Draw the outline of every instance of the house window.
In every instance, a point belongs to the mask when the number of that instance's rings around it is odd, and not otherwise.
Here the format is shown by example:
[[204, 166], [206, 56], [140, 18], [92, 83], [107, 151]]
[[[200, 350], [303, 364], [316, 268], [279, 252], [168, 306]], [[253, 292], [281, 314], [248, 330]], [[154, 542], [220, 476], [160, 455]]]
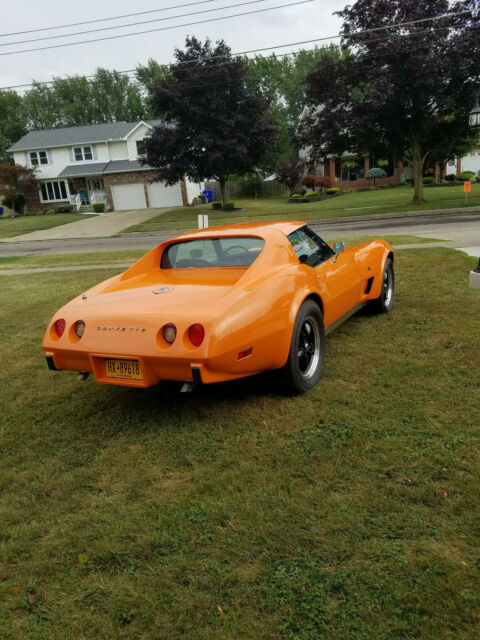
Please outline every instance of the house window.
[[100, 178], [96, 179], [97, 178], [88, 180], [88, 187], [90, 191], [95, 191], [104, 190], [104, 186], [103, 179]]
[[93, 159], [93, 154], [91, 146], [83, 146], [81, 147], [74, 147], [73, 151], [75, 162], [89, 161]]
[[142, 156], [146, 154], [146, 150], [145, 141], [143, 140], [138, 140], [140, 141], [136, 141], [137, 153], [138, 156]]
[[42, 202], [55, 201], [64, 201], [68, 200], [67, 192], [66, 188], [65, 181], [61, 180], [59, 181], [50, 181], [41, 183], [41, 198]]
[[32, 166], [47, 165], [48, 163], [48, 156], [47, 151], [43, 150], [41, 151], [36, 151], [30, 152], [30, 161]]

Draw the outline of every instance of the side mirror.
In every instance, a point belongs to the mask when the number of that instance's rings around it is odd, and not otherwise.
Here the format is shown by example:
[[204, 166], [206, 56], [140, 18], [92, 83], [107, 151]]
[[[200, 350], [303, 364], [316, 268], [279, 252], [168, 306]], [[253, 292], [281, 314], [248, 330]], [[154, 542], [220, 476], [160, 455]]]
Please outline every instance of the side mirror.
[[303, 254], [298, 257], [298, 258], [301, 264], [307, 264], [308, 262], [308, 256], [307, 254]]
[[335, 242], [333, 245], [333, 249], [336, 254], [338, 254], [344, 252], [345, 246], [343, 242]]

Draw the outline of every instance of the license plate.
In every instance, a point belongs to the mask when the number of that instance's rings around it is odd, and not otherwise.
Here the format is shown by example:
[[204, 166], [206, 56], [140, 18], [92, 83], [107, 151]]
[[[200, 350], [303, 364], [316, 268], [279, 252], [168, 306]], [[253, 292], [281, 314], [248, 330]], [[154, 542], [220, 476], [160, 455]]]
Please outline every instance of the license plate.
[[143, 381], [143, 376], [138, 360], [110, 359], [105, 359], [105, 363], [106, 377], [113, 378], [137, 380]]

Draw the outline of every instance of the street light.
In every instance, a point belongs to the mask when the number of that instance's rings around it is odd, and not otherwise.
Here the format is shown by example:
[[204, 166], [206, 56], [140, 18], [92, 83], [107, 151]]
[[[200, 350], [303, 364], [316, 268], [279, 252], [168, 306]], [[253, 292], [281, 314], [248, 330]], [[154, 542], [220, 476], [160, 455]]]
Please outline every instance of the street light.
[[477, 96], [475, 107], [471, 110], [469, 118], [469, 123], [472, 128], [480, 128], [480, 109], [479, 100]]

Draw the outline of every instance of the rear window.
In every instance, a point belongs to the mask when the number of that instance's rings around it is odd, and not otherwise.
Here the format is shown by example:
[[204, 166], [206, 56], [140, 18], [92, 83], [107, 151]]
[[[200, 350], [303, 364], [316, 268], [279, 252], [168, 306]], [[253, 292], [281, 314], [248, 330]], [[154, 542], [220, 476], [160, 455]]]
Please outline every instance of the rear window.
[[167, 247], [162, 255], [161, 264], [161, 269], [201, 268], [206, 267], [249, 267], [255, 260], [261, 252], [265, 243], [263, 239], [251, 237], [227, 237], [223, 238], [215, 238], [197, 239], [175, 243]]

